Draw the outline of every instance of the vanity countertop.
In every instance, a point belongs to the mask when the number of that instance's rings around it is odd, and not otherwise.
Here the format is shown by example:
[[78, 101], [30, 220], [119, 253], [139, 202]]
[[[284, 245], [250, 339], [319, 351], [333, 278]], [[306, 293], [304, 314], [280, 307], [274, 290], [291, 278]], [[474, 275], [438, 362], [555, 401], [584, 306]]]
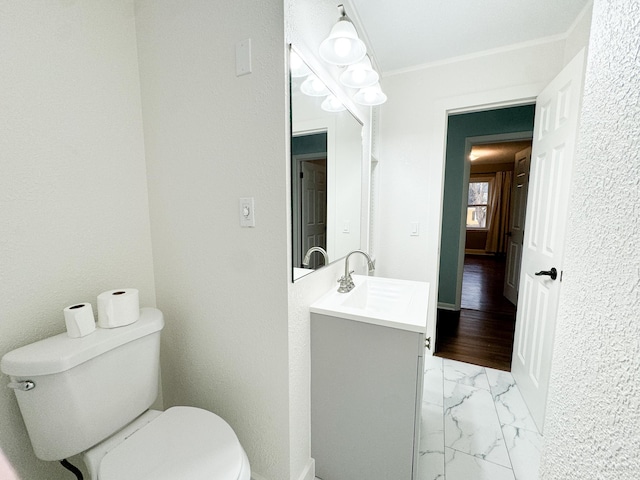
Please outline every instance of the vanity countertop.
[[353, 290], [347, 293], [339, 293], [336, 286], [310, 306], [310, 312], [377, 325], [421, 333], [426, 333], [427, 312], [429, 288], [429, 283], [424, 282], [357, 275], [353, 275], [353, 280], [356, 286]]

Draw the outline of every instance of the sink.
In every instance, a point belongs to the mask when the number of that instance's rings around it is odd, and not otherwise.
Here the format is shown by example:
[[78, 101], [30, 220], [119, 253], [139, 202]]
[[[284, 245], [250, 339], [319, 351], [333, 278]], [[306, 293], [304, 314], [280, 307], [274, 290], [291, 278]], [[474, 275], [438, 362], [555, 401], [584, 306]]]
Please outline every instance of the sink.
[[419, 332], [426, 332], [427, 312], [429, 284], [425, 282], [412, 281], [359, 275], [352, 275], [356, 287], [348, 293], [339, 293], [335, 287], [310, 306], [311, 312], [384, 326]]

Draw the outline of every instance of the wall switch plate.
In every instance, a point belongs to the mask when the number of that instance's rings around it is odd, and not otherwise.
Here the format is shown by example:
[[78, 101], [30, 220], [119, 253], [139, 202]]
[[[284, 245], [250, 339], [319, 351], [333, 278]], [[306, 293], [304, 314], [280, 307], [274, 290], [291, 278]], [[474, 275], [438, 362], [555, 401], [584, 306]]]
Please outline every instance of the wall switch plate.
[[350, 223], [349, 221], [345, 221], [343, 224], [342, 234], [343, 233], [350, 233]]
[[411, 222], [410, 225], [410, 236], [419, 236], [419, 222]]
[[251, 59], [251, 39], [247, 39], [242, 41], [241, 41], [236, 44], [236, 76], [240, 76], [250, 74], [252, 70]]
[[240, 227], [255, 227], [254, 197], [244, 197], [239, 199], [240, 223]]

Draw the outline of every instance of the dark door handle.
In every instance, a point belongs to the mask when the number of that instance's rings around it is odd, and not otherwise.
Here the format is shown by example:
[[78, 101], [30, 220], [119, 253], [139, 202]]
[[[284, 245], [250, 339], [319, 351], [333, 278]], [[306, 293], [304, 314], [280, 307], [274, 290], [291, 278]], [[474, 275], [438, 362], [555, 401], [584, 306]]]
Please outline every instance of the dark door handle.
[[552, 280], [556, 280], [557, 276], [557, 272], [556, 268], [551, 268], [551, 270], [547, 271], [540, 271], [534, 274], [537, 276], [541, 276], [543, 275], [550, 276]]

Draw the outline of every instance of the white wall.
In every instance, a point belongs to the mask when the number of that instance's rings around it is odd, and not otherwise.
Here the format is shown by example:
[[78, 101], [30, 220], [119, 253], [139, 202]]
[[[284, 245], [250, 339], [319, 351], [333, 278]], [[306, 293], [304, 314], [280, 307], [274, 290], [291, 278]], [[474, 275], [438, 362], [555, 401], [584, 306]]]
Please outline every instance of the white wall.
[[640, 84], [638, 52], [640, 48], [640, 3], [636, 0], [618, 0], [611, 2], [595, 0], [592, 31], [585, 80], [585, 91], [575, 166], [564, 273], [557, 325], [547, 412], [541, 474], [542, 479], [577, 478], [585, 480], [608, 478], [627, 480], [640, 478], [640, 321], [640, 158]]
[[[0, 2], [0, 227], [0, 356], [17, 347], [64, 331], [63, 307], [88, 300], [96, 309], [96, 296], [104, 290], [133, 286], [140, 290], [142, 304], [152, 307], [155, 303], [134, 19], [132, 2], [73, 2], [53, 0], [44, 2]], [[0, 446], [23, 479], [68, 479], [70, 473], [55, 463], [36, 460], [12, 391], [4, 387], [8, 380], [3, 374], [0, 379]]]
[[589, 1], [575, 20], [569, 30], [565, 43], [564, 65], [569, 63], [579, 51], [588, 46], [589, 42], [593, 3], [592, 1]]
[[[335, 214], [332, 219], [332, 229], [334, 233], [336, 258], [344, 257], [352, 251], [361, 247], [361, 225], [362, 209], [368, 209], [368, 203], [362, 204], [362, 192], [360, 187], [362, 183], [362, 154], [363, 148], [362, 125], [354, 120], [347, 112], [342, 112], [345, 114], [338, 117], [336, 123], [336, 166], [334, 176], [331, 180], [334, 184], [336, 193], [335, 208]], [[348, 233], [343, 232], [346, 223], [348, 227]]]
[[[361, 246], [361, 231], [360, 226], [362, 206], [362, 193], [359, 187], [362, 182], [362, 153], [363, 149], [362, 126], [348, 110], [340, 112], [325, 112], [320, 106], [324, 97], [311, 97], [298, 92], [293, 95], [293, 107], [292, 118], [294, 123], [293, 130], [294, 134], [304, 132], [313, 134], [324, 130], [327, 134], [327, 217], [326, 250], [331, 261], [338, 259]], [[349, 223], [350, 229], [349, 233], [342, 232], [345, 221]]]
[[[389, 99], [381, 108], [378, 165], [379, 185], [378, 212], [379, 228], [375, 228], [376, 238], [377, 274], [396, 278], [426, 281], [431, 284], [428, 335], [434, 336], [437, 292], [445, 137], [446, 131], [447, 111], [476, 106], [480, 108], [499, 104], [505, 101], [532, 100], [560, 70], [564, 61], [564, 40], [558, 40], [499, 51], [476, 57], [459, 59], [419, 69], [385, 76], [382, 82]], [[411, 222], [420, 222], [420, 236], [409, 236]]]
[[[330, 289], [336, 287], [336, 280], [343, 274], [344, 262], [339, 261], [302, 278], [295, 283], [289, 283], [289, 386], [290, 404], [291, 480], [312, 480], [314, 472], [310, 443], [310, 328], [309, 305]], [[362, 208], [364, 225], [368, 223], [369, 201], [369, 177], [368, 160], [370, 156], [370, 137], [369, 110], [364, 110], [351, 102], [345, 93], [341, 91], [337, 80], [339, 69], [330, 67], [322, 62], [316, 53], [321, 42], [327, 35], [338, 18], [337, 4], [330, 0], [285, 0], [285, 23], [287, 43], [292, 43], [315, 72], [319, 73], [325, 82], [358, 117], [365, 124], [363, 162], [365, 169], [362, 180], [363, 190], [363, 204]], [[365, 228], [361, 232], [361, 247], [367, 249], [367, 232]], [[290, 215], [290, 206], [286, 214]], [[288, 258], [289, 268], [292, 262]]]
[[[73, 302], [93, 299], [99, 292], [119, 285], [139, 287], [144, 305], [155, 305], [152, 235], [158, 306], [165, 312], [167, 325], [163, 337], [163, 379], [166, 407], [177, 403], [201, 406], [221, 414], [233, 426], [249, 454], [255, 479], [305, 478], [314, 475], [309, 446], [309, 304], [334, 285], [343, 264], [335, 264], [294, 284], [290, 283], [289, 177], [282, 9], [282, 2], [243, 1], [230, 7], [214, 2], [142, 1], [136, 2], [135, 20], [131, 3], [51, 2], [31, 6], [3, 5], [2, 29], [3, 61], [10, 65], [1, 77], [2, 119], [8, 134], [2, 136], [2, 224], [9, 226], [3, 234], [3, 264], [1, 353], [64, 329], [60, 309]], [[23, 478], [66, 478], [67, 473], [57, 465], [35, 461], [12, 392], [2, 389], [1, 445]], [[253, 40], [253, 74], [235, 77], [235, 42], [248, 38]], [[323, 20], [301, 34], [323, 37], [337, 18], [335, 5], [327, 1], [320, 7], [315, 1], [305, 5], [312, 10], [324, 9]], [[239, 229], [237, 198], [255, 196], [257, 228]], [[152, 231], [150, 236], [140, 99], [142, 93]]]
[[[289, 179], [287, 129], [282, 2], [246, 0], [229, 5], [195, 0], [178, 2], [139, 0], [136, 26], [131, 2], [70, 2], [57, 0], [32, 4], [3, 1], [0, 28], [2, 74], [0, 78], [0, 166], [1, 283], [0, 308], [0, 353], [64, 330], [61, 308], [81, 300], [93, 301], [100, 291], [121, 286], [138, 287], [144, 305], [155, 305], [154, 273], [159, 302], [167, 321], [163, 347], [163, 369], [166, 404], [190, 404], [212, 409], [231, 423], [249, 453], [256, 478], [306, 480], [313, 475], [309, 441], [309, 304], [334, 285], [344, 265], [341, 261], [290, 284]], [[381, 184], [378, 275], [436, 281], [445, 109], [469, 102], [487, 103], [534, 92], [563, 64], [562, 41], [404, 73], [384, 79], [389, 101], [382, 109]], [[0, 445], [23, 478], [67, 479], [68, 474], [57, 465], [38, 461], [33, 455], [12, 392], [0, 388]], [[335, 3], [331, 1], [286, 0], [286, 38], [311, 56], [338, 17]], [[253, 38], [253, 74], [235, 77], [235, 42]], [[237, 198], [255, 196], [257, 228], [239, 229]], [[142, 92], [152, 230], [150, 235], [139, 88]], [[408, 237], [408, 221], [421, 221], [421, 237]], [[369, 138], [368, 112], [352, 107], [365, 121], [365, 144]], [[623, 333], [633, 340], [632, 322], [626, 321]], [[617, 162], [622, 174], [638, 164]], [[637, 343], [620, 350], [637, 357]], [[633, 390], [620, 401], [638, 402]], [[558, 389], [570, 384], [565, 378], [557, 378]], [[552, 455], [548, 469], [558, 468]], [[622, 314], [625, 320], [635, 302]]]
[[[154, 260], [158, 307], [166, 313], [166, 326], [163, 336], [162, 365], [165, 405], [191, 404], [216, 412], [232, 425], [248, 454], [256, 478], [289, 479], [289, 363], [287, 286], [290, 276], [288, 256], [287, 167], [283, 3], [276, 0], [245, 0], [233, 2], [140, 0], [137, 4], [137, 27]], [[235, 43], [250, 38], [252, 42], [252, 74], [236, 77]], [[238, 198], [255, 197], [256, 228], [240, 228]]]

